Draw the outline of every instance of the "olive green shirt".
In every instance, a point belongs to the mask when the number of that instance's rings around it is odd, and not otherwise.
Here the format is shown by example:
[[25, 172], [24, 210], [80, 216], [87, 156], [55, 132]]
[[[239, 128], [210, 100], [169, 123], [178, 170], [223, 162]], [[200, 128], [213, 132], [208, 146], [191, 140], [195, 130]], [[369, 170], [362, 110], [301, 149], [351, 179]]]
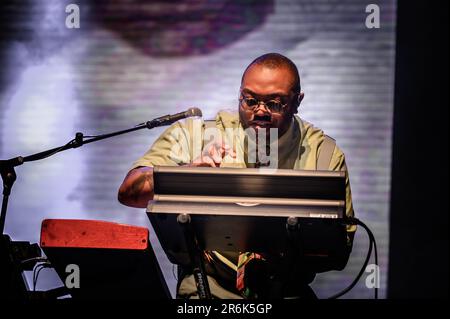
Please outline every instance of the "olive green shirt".
[[[157, 139], [149, 150], [133, 164], [132, 169], [144, 166], [150, 167], [157, 166], [174, 166], [188, 164], [200, 155], [204, 146], [212, 139], [221, 140], [232, 148], [236, 154], [235, 159], [228, 154], [224, 157], [220, 167], [255, 167], [249, 157], [248, 147], [253, 143], [251, 138], [245, 138], [246, 134], [239, 120], [238, 112], [221, 111], [216, 115], [215, 124], [217, 129], [206, 127], [203, 120], [190, 118], [173, 124]], [[271, 163], [272, 168], [304, 170], [316, 170], [318, 158], [325, 135], [322, 130], [303, 120], [296, 115], [286, 133], [278, 139], [278, 163]], [[344, 154], [336, 144], [329, 166], [329, 170], [336, 171], [347, 171]], [[239, 298], [241, 297], [220, 287], [214, 279], [209, 277], [212, 293], [215, 297], [230, 298]], [[185, 278], [179, 287], [178, 294], [193, 296], [196, 290], [192, 275]], [[348, 172], [346, 174], [346, 216], [354, 216]], [[348, 226], [347, 230], [350, 245], [357, 226]]]
[[[205, 143], [201, 141], [205, 136], [205, 126], [203, 120], [190, 118], [183, 121], [178, 121], [163, 132], [148, 151], [132, 165], [132, 169], [141, 166], [151, 167], [156, 166], [177, 166], [191, 163], [200, 153]], [[324, 138], [324, 132], [296, 115], [288, 130], [278, 141], [278, 168], [283, 169], [310, 170], [316, 170], [317, 161]], [[234, 113], [226, 111], [220, 111], [216, 117], [216, 123], [217, 131], [228, 145], [232, 146], [236, 153], [236, 160], [229, 155], [225, 156], [220, 167], [254, 167], [253, 163], [248, 163], [244, 139], [245, 133], [240, 122], [238, 112]], [[329, 166], [329, 170], [336, 171], [347, 171], [344, 153], [336, 145]], [[353, 208], [349, 178], [346, 173], [346, 216], [353, 216]], [[349, 231], [354, 231], [356, 227], [349, 227]]]

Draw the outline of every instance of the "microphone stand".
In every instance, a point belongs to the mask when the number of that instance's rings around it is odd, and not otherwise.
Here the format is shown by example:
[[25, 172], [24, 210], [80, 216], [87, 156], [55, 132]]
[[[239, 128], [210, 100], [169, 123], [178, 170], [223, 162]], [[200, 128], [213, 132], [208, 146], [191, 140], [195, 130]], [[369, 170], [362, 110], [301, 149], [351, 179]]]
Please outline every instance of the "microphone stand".
[[65, 145], [23, 157], [19, 156], [6, 160], [0, 160], [0, 174], [3, 181], [3, 195], [0, 219], [0, 230], [1, 234], [0, 245], [0, 263], [6, 266], [6, 271], [2, 271], [0, 275], [0, 287], [12, 298], [19, 296], [26, 297], [27, 293], [27, 288], [22, 277], [22, 270], [28, 270], [32, 270], [36, 262], [32, 264], [30, 269], [30, 262], [26, 269], [22, 266], [22, 261], [32, 258], [37, 258], [41, 256], [41, 252], [37, 244], [29, 245], [24, 245], [24, 242], [12, 242], [9, 236], [4, 233], [4, 229], [9, 198], [13, 186], [17, 176], [14, 168], [21, 165], [26, 162], [38, 161], [52, 156], [60, 152], [79, 147], [91, 143], [116, 136], [143, 129], [151, 129], [157, 127], [171, 124], [173, 121], [168, 120], [169, 116], [164, 116], [135, 126], [135, 127], [119, 131], [95, 136], [85, 136], [82, 132], [77, 132], [74, 138]]

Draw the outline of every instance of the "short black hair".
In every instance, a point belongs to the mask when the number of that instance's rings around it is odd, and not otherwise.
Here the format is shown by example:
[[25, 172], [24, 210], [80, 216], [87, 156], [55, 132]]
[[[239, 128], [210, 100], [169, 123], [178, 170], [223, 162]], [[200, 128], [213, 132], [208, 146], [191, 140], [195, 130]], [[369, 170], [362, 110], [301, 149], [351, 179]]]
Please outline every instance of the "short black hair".
[[250, 67], [254, 65], [258, 65], [273, 69], [282, 68], [286, 68], [293, 74], [294, 78], [294, 82], [292, 86], [293, 93], [300, 93], [301, 89], [299, 72], [297, 66], [290, 59], [283, 55], [278, 53], [268, 53], [258, 57], [250, 63], [242, 75], [241, 84], [247, 71]]

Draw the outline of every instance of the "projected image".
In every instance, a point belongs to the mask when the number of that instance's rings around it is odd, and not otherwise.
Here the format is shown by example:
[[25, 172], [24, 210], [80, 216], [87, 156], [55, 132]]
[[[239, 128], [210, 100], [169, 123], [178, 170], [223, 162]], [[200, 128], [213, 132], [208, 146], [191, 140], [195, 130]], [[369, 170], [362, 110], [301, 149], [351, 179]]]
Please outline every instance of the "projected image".
[[[204, 119], [213, 119], [219, 110], [237, 110], [239, 89], [243, 72], [252, 59], [269, 52], [277, 52], [290, 58], [298, 67], [305, 96], [299, 108], [299, 116], [332, 136], [345, 154], [350, 178], [355, 214], [372, 229], [378, 244], [380, 272], [380, 297], [385, 297], [387, 276], [389, 197], [393, 100], [396, 0], [377, 1], [380, 11], [379, 27], [368, 28], [366, 7], [370, 4], [360, 0], [279, 0], [247, 1], [240, 0], [128, 1], [81, 1], [39, 0], [4, 5], [1, 21], [6, 21], [1, 56], [4, 67], [0, 84], [0, 159], [31, 154], [67, 143], [79, 132], [94, 135], [125, 129], [160, 116], [180, 112], [192, 107], [201, 108]], [[14, 239], [38, 242], [42, 220], [48, 218], [105, 220], [150, 228], [151, 242], [173, 296], [176, 288], [176, 274], [158, 242], [144, 209], [122, 206], [117, 199], [117, 191], [133, 162], [144, 154], [165, 128], [142, 130], [64, 152], [39, 162], [27, 163], [15, 169], [18, 177], [11, 194], [4, 231]], [[360, 270], [367, 252], [368, 240], [363, 229], [358, 229], [349, 261], [344, 270], [318, 274], [311, 285], [319, 298], [326, 298], [348, 286]], [[355, 287], [344, 298], [372, 298], [374, 290], [367, 287], [364, 275]], [[39, 281], [41, 289], [58, 286], [57, 277], [46, 270]], [[67, 7], [75, 4], [79, 10], [79, 25], [72, 13]]]

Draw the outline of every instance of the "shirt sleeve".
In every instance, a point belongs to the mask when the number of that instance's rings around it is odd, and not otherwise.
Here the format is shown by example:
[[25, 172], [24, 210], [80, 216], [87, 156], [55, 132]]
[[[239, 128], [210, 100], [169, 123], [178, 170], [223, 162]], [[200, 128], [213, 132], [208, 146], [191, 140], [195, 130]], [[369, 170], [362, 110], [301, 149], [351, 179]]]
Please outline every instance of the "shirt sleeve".
[[[349, 178], [349, 174], [347, 168], [344, 153], [336, 146], [334, 150], [330, 164], [329, 169], [335, 171], [344, 171], [346, 176], [346, 217], [354, 217], [354, 212], [352, 200], [351, 190]], [[347, 229], [349, 244], [351, 245], [353, 241], [354, 234], [357, 228], [356, 225], [347, 225]]]
[[144, 166], [146, 167], [161, 166], [175, 166], [187, 164], [191, 161], [191, 151], [192, 141], [189, 127], [193, 123], [186, 124], [186, 122], [178, 121], [165, 130], [153, 144], [149, 150], [141, 157], [133, 163], [131, 169]]

